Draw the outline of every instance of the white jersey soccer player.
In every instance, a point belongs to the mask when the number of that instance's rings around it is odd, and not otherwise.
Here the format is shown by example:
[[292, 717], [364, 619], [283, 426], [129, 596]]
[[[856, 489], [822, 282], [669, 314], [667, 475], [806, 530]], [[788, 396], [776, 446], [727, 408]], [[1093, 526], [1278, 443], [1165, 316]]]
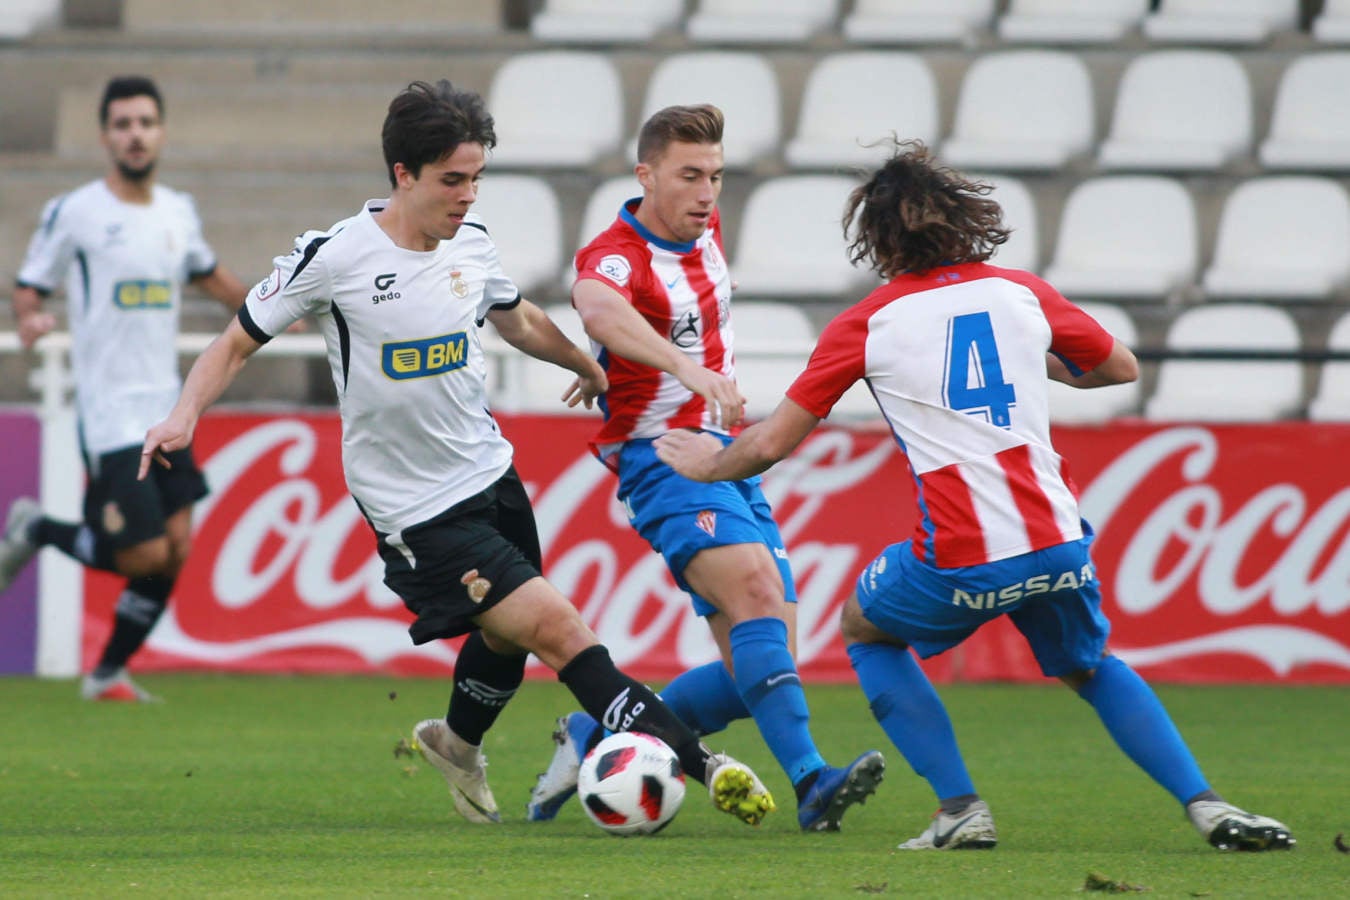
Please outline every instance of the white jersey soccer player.
[[48, 202], [17, 277], [18, 283], [48, 294], [64, 282], [73, 345], [71, 354], [83, 450], [91, 457], [122, 447], [139, 445], [147, 429], [170, 411], [181, 387], [175, 343], [181, 310], [181, 284], [214, 272], [216, 256], [207, 243], [191, 196], [156, 184], [149, 204], [128, 203], [115, 196], [102, 178]]
[[454, 237], [423, 253], [399, 248], [372, 218], [386, 203], [372, 199], [361, 212], [323, 232], [310, 232], [297, 239], [295, 251], [275, 260], [275, 271], [250, 292], [239, 317], [248, 334], [262, 344], [304, 316], [312, 316], [325, 338], [343, 424], [343, 465], [350, 491], [375, 528], [396, 545], [399, 533], [482, 491], [503, 475], [511, 464], [512, 448], [492, 419], [485, 387], [486, 363], [478, 330], [490, 310], [510, 308], [522, 300], [518, 289], [502, 270], [495, 248], [480, 220], [471, 213]]

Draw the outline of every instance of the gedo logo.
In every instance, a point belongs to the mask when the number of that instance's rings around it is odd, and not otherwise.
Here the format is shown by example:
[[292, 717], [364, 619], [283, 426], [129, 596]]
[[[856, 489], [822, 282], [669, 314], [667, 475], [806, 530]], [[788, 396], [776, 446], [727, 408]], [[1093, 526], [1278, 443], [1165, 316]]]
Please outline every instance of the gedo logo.
[[410, 341], [387, 343], [382, 346], [382, 369], [390, 379], [403, 380], [437, 375], [467, 365], [467, 332], [456, 332], [450, 334]]
[[397, 277], [396, 273], [388, 273], [375, 275], [374, 282], [375, 289], [380, 292], [371, 296], [372, 303], [377, 305], [382, 302], [401, 298], [401, 292], [390, 290], [394, 284]]
[[168, 281], [148, 280], [128, 280], [117, 282], [114, 287], [114, 302], [117, 307], [127, 309], [165, 308], [170, 306], [172, 301], [172, 286]]

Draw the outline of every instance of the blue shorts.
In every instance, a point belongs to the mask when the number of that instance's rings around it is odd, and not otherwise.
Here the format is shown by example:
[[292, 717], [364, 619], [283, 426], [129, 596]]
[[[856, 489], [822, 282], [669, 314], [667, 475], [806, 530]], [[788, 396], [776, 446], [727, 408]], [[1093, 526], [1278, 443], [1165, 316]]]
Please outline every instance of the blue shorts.
[[1089, 552], [1093, 532], [1084, 522], [1085, 536], [1079, 540], [983, 565], [940, 569], [916, 558], [909, 541], [890, 546], [865, 569], [857, 583], [857, 596], [865, 617], [876, 626], [911, 645], [922, 658], [929, 658], [961, 643], [983, 624], [1006, 613], [1028, 642], [1044, 675], [1053, 677], [1096, 668], [1100, 663], [1111, 625], [1100, 610], [1100, 588]]
[[684, 569], [699, 551], [714, 547], [751, 543], [764, 544], [770, 551], [782, 577], [786, 601], [795, 603], [797, 598], [785, 547], [770, 507], [761, 490], [759, 477], [733, 482], [700, 483], [685, 478], [657, 458], [650, 439], [629, 440], [618, 453], [619, 497], [634, 528], [664, 559], [677, 585], [691, 595], [695, 612], [702, 617], [712, 614], [717, 608], [693, 591], [683, 577]]

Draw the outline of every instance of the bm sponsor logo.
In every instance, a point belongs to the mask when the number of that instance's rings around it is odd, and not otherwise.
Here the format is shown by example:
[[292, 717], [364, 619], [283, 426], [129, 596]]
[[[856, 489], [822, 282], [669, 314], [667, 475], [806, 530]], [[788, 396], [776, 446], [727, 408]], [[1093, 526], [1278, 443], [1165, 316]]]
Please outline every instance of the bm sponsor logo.
[[467, 365], [467, 332], [455, 333], [409, 341], [387, 343], [382, 346], [382, 368], [385, 375], [392, 379], [403, 380], [438, 375]]
[[172, 286], [169, 281], [149, 280], [127, 280], [118, 282], [113, 287], [115, 305], [121, 309], [169, 308], [172, 303]]

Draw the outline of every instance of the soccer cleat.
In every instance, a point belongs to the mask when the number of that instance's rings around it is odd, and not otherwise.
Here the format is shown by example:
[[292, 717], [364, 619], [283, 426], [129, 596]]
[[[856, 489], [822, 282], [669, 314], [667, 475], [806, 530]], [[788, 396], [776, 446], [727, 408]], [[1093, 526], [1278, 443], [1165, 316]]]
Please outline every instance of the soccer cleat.
[[774, 810], [776, 806], [770, 792], [749, 767], [724, 754], [711, 754], [706, 764], [706, 782], [712, 802], [720, 810], [735, 816], [747, 824], [758, 825], [768, 813]]
[[1226, 802], [1202, 800], [1191, 803], [1186, 810], [1191, 822], [1212, 846], [1222, 850], [1258, 851], [1291, 849], [1297, 844], [1286, 826], [1274, 819], [1249, 813]]
[[997, 845], [997, 833], [992, 815], [985, 801], [977, 800], [966, 806], [960, 813], [949, 815], [939, 810], [934, 816], [927, 829], [917, 837], [901, 843], [897, 849], [906, 850], [926, 850], [991, 849]]
[[557, 746], [546, 770], [538, 776], [526, 809], [526, 820], [531, 821], [552, 821], [564, 804], [576, 791], [580, 764], [598, 730], [598, 724], [588, 714], [579, 711], [558, 718], [551, 738]]
[[143, 689], [130, 678], [125, 668], [119, 668], [112, 675], [100, 678], [92, 674], [86, 675], [82, 681], [81, 694], [83, 699], [93, 701], [154, 703], [161, 702], [160, 698]]
[[[455, 736], [444, 719], [426, 719], [413, 728], [413, 744], [427, 762], [440, 771], [447, 781], [455, 808], [467, 821], [483, 824], [493, 824], [501, 822], [498, 807], [486, 780], [486, 759], [479, 750]], [[463, 767], [452, 760], [456, 743], [461, 755], [474, 754], [471, 766]]]
[[871, 795], [883, 778], [885, 766], [882, 754], [876, 750], [866, 752], [845, 768], [824, 767], [798, 807], [798, 820], [802, 831], [838, 831], [842, 817], [849, 806], [864, 802], [866, 797]]
[[6, 590], [37, 551], [38, 547], [31, 539], [30, 530], [32, 523], [42, 516], [41, 509], [37, 501], [30, 497], [19, 497], [13, 501], [9, 507], [4, 534], [0, 539], [0, 591]]

